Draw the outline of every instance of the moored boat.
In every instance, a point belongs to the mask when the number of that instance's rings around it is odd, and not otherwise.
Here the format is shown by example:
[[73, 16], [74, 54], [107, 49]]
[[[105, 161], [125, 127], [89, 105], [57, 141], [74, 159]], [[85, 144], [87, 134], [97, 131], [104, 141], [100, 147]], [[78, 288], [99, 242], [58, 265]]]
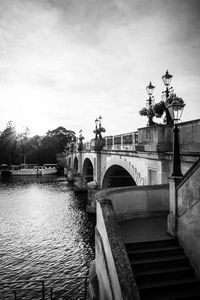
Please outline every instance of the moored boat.
[[27, 166], [20, 167], [22, 166], [11, 166], [10, 171], [12, 176], [13, 175], [18, 175], [16, 176], [25, 175], [37, 175], [35, 176], [44, 175], [51, 175], [56, 174], [57, 170], [56, 165], [54, 164], [45, 164], [42, 166], [35, 166], [31, 167]]

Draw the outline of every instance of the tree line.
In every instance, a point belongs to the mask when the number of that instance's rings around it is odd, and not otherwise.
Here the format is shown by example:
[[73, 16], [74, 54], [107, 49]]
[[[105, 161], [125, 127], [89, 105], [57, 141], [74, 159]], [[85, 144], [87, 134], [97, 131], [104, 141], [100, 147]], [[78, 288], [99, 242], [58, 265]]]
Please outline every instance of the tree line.
[[57, 128], [52, 130], [48, 130], [44, 136], [36, 135], [30, 138], [30, 132], [27, 126], [24, 131], [25, 132], [19, 133], [16, 132], [16, 128], [12, 121], [9, 121], [7, 124], [5, 129], [1, 132], [0, 137], [0, 164], [9, 164], [7, 165], [15, 164], [35, 164], [42, 165], [45, 163], [56, 163], [56, 154], [65, 152], [68, 146], [75, 138], [75, 132], [67, 129], [61, 126]]

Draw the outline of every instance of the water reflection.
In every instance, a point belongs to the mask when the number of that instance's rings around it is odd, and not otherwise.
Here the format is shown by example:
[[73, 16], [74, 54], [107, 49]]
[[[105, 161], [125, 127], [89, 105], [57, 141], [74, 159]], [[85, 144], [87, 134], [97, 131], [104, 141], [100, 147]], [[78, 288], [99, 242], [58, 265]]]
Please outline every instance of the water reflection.
[[[0, 185], [0, 255], [1, 259], [0, 268], [0, 281], [5, 280], [39, 279], [55, 277], [60, 278], [70, 276], [78, 276], [85, 275], [89, 269], [90, 263], [94, 258], [94, 226], [95, 220], [88, 216], [85, 211], [86, 201], [86, 197], [84, 194], [76, 195], [65, 182], [41, 183], [35, 177], [31, 182], [24, 179], [20, 178], [21, 182], [11, 182], [7, 185]], [[76, 299], [74, 295], [71, 299]], [[75, 289], [79, 288], [75, 286]]]

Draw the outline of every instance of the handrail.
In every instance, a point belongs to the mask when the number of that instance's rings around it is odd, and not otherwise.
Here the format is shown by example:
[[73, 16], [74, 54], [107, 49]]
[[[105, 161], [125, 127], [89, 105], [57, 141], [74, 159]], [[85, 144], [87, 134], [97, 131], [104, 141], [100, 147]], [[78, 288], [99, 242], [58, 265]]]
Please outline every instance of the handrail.
[[184, 175], [180, 180], [180, 181], [177, 186], [176, 189], [178, 190], [185, 182], [196, 170], [200, 165], [200, 156], [191, 167]]
[[[42, 285], [41, 287], [42, 299], [43, 300], [45, 300], [46, 299], [45, 294], [45, 290], [49, 289], [50, 293], [50, 300], [53, 300], [53, 290], [52, 283], [49, 282], [51, 282], [71, 280], [75, 279], [78, 280], [84, 279], [84, 300], [88, 299], [87, 298], [87, 284], [89, 277], [90, 276], [67, 276], [69, 277], [55, 278], [57, 277], [51, 278], [46, 277], [42, 279], [27, 279], [23, 280], [7, 281], [2, 281], [1, 280], [0, 285], [5, 285], [9, 286], [10, 285], [14, 285], [22, 283], [24, 284], [29, 283], [37, 284], [38, 283]], [[14, 297], [15, 300], [17, 300], [17, 292], [19, 289], [16, 287], [8, 287], [9, 290], [6, 292], [11, 293], [13, 293]], [[23, 288], [19, 290], [21, 291], [24, 291], [33, 290], [33, 288], [27, 287]], [[35, 286], [34, 290], [37, 291], [35, 290], [39, 291], [38, 288], [40, 287]], [[45, 281], [47, 281], [51, 284], [46, 283], [46, 285], [45, 286]], [[47, 289], [44, 288], [46, 287]]]
[[40, 282], [48, 280], [49, 281], [54, 281], [72, 279], [84, 279], [89, 277], [87, 276], [68, 276], [70, 277], [60, 278], [50, 278], [46, 277], [42, 279], [29, 280], [29, 279], [22, 280], [10, 281], [2, 281], [1, 280], [0, 285], [7, 284], [23, 283], [28, 282]]
[[[199, 158], [185, 174], [181, 179], [176, 188], [176, 191], [178, 191], [181, 187], [192, 175], [200, 166], [200, 156]], [[195, 206], [196, 204], [200, 202], [200, 199], [194, 203], [189, 207], [191, 208]], [[178, 219], [182, 217], [187, 211], [186, 209], [182, 214], [178, 215]]]
[[[187, 210], [182, 213], [183, 214], [178, 215], [178, 219], [182, 217], [182, 216], [186, 214]], [[192, 208], [196, 205], [196, 204], [200, 202], [200, 198], [199, 200], [194, 203], [194, 204], [189, 207]]]

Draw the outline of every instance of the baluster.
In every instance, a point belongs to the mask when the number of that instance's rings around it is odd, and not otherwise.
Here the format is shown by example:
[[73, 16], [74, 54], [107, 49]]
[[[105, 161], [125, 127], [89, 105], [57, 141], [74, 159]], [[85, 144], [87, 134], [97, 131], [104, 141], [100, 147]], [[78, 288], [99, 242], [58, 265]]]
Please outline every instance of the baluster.
[[14, 300], [17, 300], [17, 295], [16, 291], [12, 292], [14, 293]]
[[50, 290], [50, 300], [53, 300], [53, 287], [51, 287]]
[[45, 290], [44, 281], [42, 281], [42, 300], [45, 300]]
[[84, 287], [84, 300], [88, 299], [87, 298], [87, 277], [85, 278]]

